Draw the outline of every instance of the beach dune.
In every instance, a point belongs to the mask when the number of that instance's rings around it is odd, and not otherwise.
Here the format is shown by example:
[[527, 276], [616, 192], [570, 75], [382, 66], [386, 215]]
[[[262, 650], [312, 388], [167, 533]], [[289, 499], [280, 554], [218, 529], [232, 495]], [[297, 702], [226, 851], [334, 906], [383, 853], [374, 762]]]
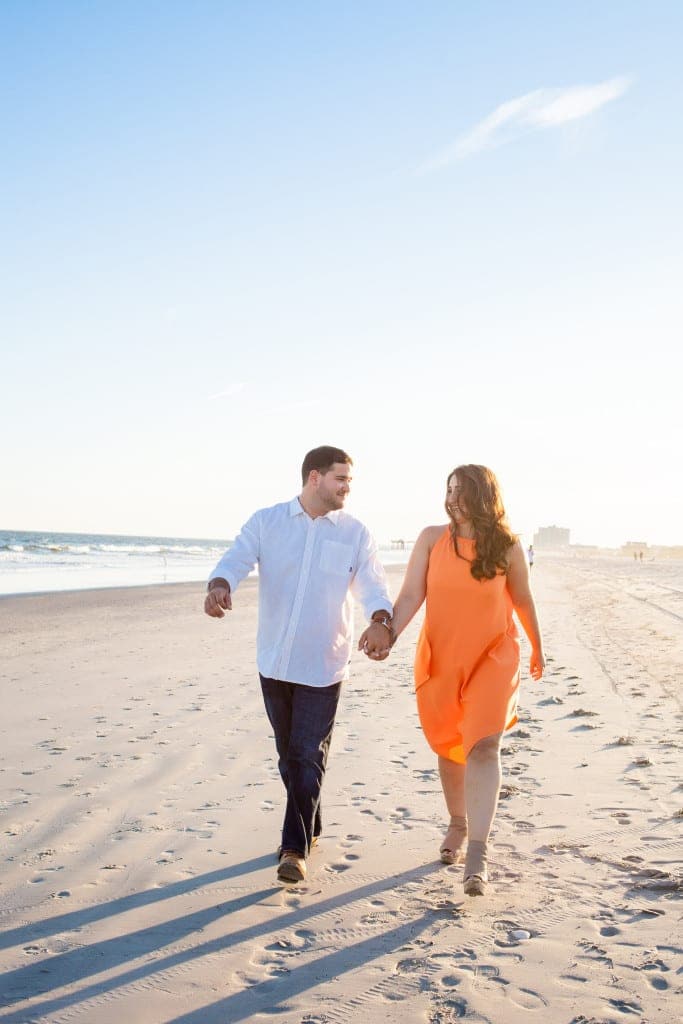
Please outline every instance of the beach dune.
[[[274, 878], [284, 795], [255, 669], [257, 580], [247, 579], [234, 597], [234, 611], [219, 623], [202, 615], [203, 585], [186, 584], [0, 598], [0, 679], [3, 695], [0, 753], [2, 900], [0, 911], [0, 1022], [205, 1024], [272, 1019], [292, 1024], [385, 1020], [445, 1024], [460, 1018], [493, 1023], [640, 1021], [665, 1024], [681, 1019], [680, 895], [681, 766], [682, 564], [630, 564], [616, 559], [538, 558], [532, 576], [550, 661], [540, 684], [523, 675], [519, 723], [504, 740], [504, 790], [492, 840], [490, 893], [478, 900], [462, 896], [461, 869], [437, 861], [444, 816], [436, 762], [419, 729], [412, 686], [412, 657], [420, 619], [411, 624], [387, 662], [377, 665], [354, 653], [351, 680], [345, 683], [324, 792], [324, 834], [304, 884], [286, 888]], [[403, 574], [399, 568], [389, 574], [395, 591]]]

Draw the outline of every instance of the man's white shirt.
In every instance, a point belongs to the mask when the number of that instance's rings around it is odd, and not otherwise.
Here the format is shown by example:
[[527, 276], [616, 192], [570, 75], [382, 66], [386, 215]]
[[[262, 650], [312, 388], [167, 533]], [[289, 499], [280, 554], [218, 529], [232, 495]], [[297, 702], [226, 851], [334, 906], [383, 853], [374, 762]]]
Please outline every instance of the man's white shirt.
[[384, 570], [377, 556], [376, 544], [366, 527], [358, 520], [341, 510], [332, 511], [323, 516], [310, 518], [297, 498], [254, 513], [242, 528], [238, 536], [211, 573], [210, 579], [221, 577], [227, 580], [233, 594], [244, 578], [258, 565], [259, 579], [259, 617], [257, 639], [257, 663], [259, 671], [265, 677], [312, 686], [327, 686], [348, 678], [353, 630], [354, 597], [359, 601], [367, 618], [380, 609], [393, 610], [388, 594]]

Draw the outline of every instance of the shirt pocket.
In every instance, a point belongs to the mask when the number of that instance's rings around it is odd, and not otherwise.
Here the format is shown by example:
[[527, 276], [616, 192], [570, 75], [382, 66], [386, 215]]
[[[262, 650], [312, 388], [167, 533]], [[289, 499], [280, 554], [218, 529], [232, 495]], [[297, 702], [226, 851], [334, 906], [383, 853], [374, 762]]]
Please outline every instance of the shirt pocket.
[[353, 549], [351, 545], [325, 540], [322, 544], [320, 554], [320, 569], [325, 572], [350, 577], [353, 572]]

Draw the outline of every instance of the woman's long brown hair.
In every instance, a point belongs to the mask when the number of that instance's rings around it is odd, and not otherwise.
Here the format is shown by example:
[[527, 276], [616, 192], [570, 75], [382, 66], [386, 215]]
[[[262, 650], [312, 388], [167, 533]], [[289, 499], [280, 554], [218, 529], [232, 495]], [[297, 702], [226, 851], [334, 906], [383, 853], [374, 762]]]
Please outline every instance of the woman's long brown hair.
[[[475, 535], [476, 555], [471, 565], [471, 574], [476, 579], [491, 579], [500, 573], [508, 574], [510, 552], [517, 539], [508, 525], [497, 479], [491, 470], [481, 465], [467, 464], [458, 467], [448, 475], [447, 484], [456, 476], [465, 511], [472, 523]], [[448, 511], [448, 502], [446, 502], [446, 510], [451, 521], [450, 529], [457, 557], [463, 557], [458, 548], [455, 522]]]

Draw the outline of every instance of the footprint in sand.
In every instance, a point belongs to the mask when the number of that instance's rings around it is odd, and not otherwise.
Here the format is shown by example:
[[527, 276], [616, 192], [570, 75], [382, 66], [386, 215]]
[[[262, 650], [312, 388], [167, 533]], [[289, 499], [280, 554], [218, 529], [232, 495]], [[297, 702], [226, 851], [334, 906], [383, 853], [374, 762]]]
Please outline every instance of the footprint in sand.
[[403, 974], [411, 974], [423, 972], [429, 967], [429, 957], [409, 957], [398, 962], [395, 967], [396, 973]]
[[448, 988], [456, 987], [461, 984], [462, 979], [454, 975], [445, 975], [440, 978], [439, 982], [443, 987]]
[[296, 950], [307, 950], [316, 945], [317, 938], [315, 932], [308, 929], [302, 928], [294, 931], [292, 938], [292, 944]]
[[510, 1001], [515, 1005], [527, 1010], [534, 1010], [549, 1006], [547, 1000], [537, 992], [531, 989], [522, 988], [512, 991], [509, 995]]
[[568, 986], [575, 985], [583, 985], [589, 981], [589, 977], [576, 974], [567, 973], [559, 975], [559, 982]]
[[384, 820], [381, 816], [376, 814], [370, 809], [366, 808], [362, 808], [359, 813], [372, 816], [378, 821], [381, 822]]
[[468, 1005], [465, 999], [457, 997], [455, 998], [443, 999], [434, 1004], [434, 1009], [431, 1010], [429, 1017], [430, 1024], [452, 1024], [452, 1022], [467, 1015]]
[[166, 851], [162, 851], [155, 863], [159, 864], [172, 863], [183, 859], [182, 857], [178, 857], [173, 849]]
[[248, 974], [242, 971], [234, 972], [233, 979], [234, 983], [237, 988], [243, 990], [251, 988], [257, 985], [259, 986], [259, 991], [267, 991], [262, 977], [258, 975]]
[[325, 870], [332, 873], [341, 873], [346, 871], [350, 869], [351, 865], [347, 863], [341, 863], [325, 864]]
[[509, 984], [508, 979], [501, 978], [499, 968], [493, 965], [478, 962], [463, 964], [460, 968], [461, 970], [472, 974], [472, 988], [476, 987], [479, 982], [484, 981], [497, 983], [505, 986]]
[[407, 821], [412, 817], [412, 813], [408, 807], [399, 806], [394, 811], [390, 812], [388, 816], [391, 821], [396, 824], [400, 824], [406, 830], [412, 829], [414, 826]]
[[637, 1003], [619, 999], [609, 999], [609, 1005], [625, 1014], [640, 1015], [642, 1012], [642, 1007]]
[[651, 987], [659, 991], [666, 991], [669, 987], [669, 982], [662, 974], [669, 972], [670, 968], [660, 959], [648, 961], [642, 965], [642, 970], [648, 972], [647, 976], [647, 980]]
[[519, 831], [531, 831], [536, 829], [535, 824], [523, 820], [513, 821], [513, 827]]
[[604, 965], [611, 969], [613, 968], [613, 962], [611, 958], [607, 956], [606, 950], [588, 940], [580, 940], [577, 945], [586, 952], [583, 954], [578, 954], [578, 958], [582, 960], [588, 960], [594, 963], [599, 963]]
[[257, 948], [253, 950], [249, 958], [249, 963], [251, 966], [264, 969], [269, 977], [281, 973], [289, 973], [289, 968], [285, 966], [285, 961], [287, 954], [284, 947], [275, 952], [267, 951], [262, 948]]
[[512, 784], [502, 784], [500, 788], [499, 799], [504, 800], [511, 798], [513, 796], [519, 795], [522, 791], [520, 788]]
[[344, 841], [339, 844], [343, 848], [347, 848], [356, 843], [362, 842], [364, 837], [360, 835], [356, 834], [347, 834]]
[[617, 908], [617, 913], [624, 919], [623, 924], [631, 924], [640, 923], [644, 920], [655, 917], [662, 916], [666, 913], [663, 909], [648, 907], [634, 908], [627, 906]]

